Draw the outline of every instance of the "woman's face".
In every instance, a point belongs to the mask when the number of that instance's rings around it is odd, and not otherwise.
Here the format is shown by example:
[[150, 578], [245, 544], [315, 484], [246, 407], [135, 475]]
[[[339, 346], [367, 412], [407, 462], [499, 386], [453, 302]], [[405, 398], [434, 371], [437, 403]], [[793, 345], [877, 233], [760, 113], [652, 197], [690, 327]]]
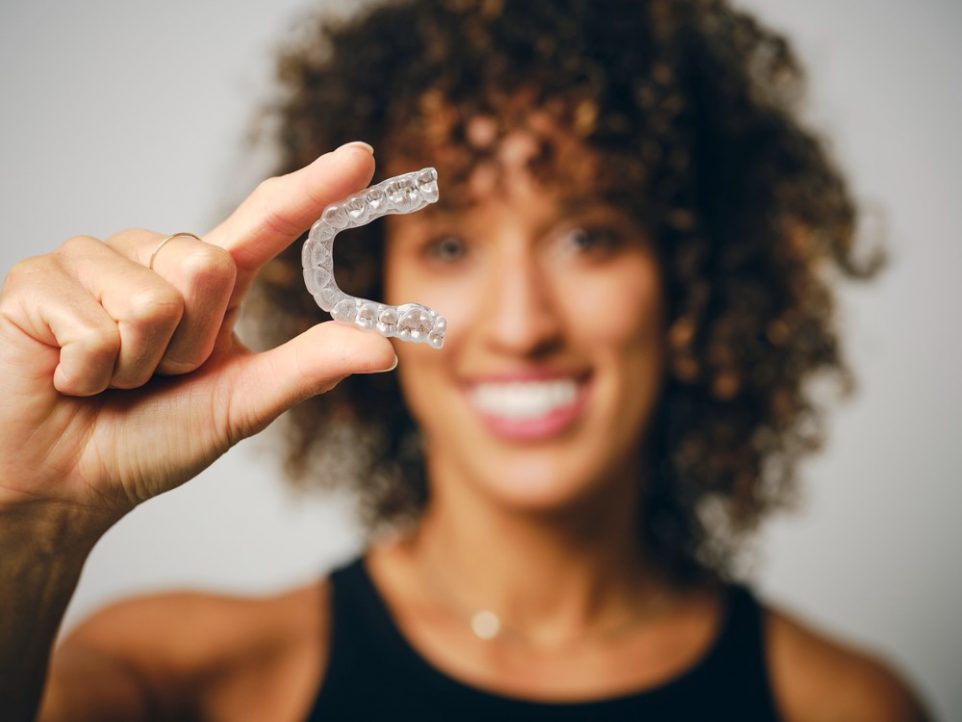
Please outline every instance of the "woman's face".
[[[589, 185], [570, 198], [539, 186], [525, 168], [533, 146], [520, 132], [503, 140], [496, 161], [472, 169], [469, 198], [455, 209], [434, 206], [415, 214], [388, 218], [385, 263], [385, 300], [389, 303], [422, 302], [448, 318], [448, 329], [443, 350], [407, 343], [396, 343], [402, 392], [423, 433], [431, 484], [463, 483], [501, 503], [528, 510], [561, 508], [632, 472], [659, 391], [665, 356], [662, 290], [659, 268], [647, 234], [628, 214], [604, 202]], [[438, 181], [443, 204], [445, 198], [443, 167]]]

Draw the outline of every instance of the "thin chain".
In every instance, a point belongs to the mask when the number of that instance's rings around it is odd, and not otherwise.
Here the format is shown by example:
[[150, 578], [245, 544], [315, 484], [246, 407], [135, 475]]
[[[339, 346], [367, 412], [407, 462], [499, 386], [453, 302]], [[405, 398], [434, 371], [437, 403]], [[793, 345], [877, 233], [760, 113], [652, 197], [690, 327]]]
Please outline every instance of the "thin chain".
[[[464, 604], [453, 592], [439, 581], [442, 575], [434, 574], [422, 553], [419, 566], [422, 578], [427, 581], [432, 590], [454, 616], [459, 617], [476, 637], [488, 641], [500, 640], [509, 641], [526, 646], [538, 646], [538, 642], [520, 628], [503, 622], [500, 615], [492, 610]], [[671, 605], [671, 596], [663, 591], [653, 591], [653, 598], [640, 609], [614, 624], [595, 630], [590, 630], [562, 642], [555, 640], [551, 645], [558, 649], [577, 647], [595, 641], [606, 641], [624, 634], [644, 622], [651, 621], [663, 615]]]

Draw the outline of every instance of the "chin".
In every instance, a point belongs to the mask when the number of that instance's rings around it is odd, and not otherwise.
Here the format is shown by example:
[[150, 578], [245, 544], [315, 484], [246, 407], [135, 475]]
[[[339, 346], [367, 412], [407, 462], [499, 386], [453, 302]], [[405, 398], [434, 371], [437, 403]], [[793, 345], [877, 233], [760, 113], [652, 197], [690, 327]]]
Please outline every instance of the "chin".
[[555, 513], [585, 508], [585, 502], [616, 482], [610, 470], [611, 465], [592, 461], [589, 454], [582, 453], [573, 458], [574, 454], [541, 454], [529, 451], [523, 454], [506, 454], [504, 459], [496, 459], [496, 455], [489, 456], [486, 464], [478, 466], [469, 476], [473, 478], [476, 493], [482, 494], [493, 504], [508, 510], [525, 513]]

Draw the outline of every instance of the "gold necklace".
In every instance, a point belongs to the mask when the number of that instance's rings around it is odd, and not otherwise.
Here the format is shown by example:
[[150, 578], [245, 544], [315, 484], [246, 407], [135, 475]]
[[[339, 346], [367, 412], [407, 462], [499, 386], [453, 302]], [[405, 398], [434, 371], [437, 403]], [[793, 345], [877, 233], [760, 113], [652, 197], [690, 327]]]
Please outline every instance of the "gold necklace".
[[[481, 608], [463, 603], [450, 589], [439, 582], [441, 575], [426, 573], [427, 567], [423, 555], [419, 565], [422, 579], [428, 583], [435, 595], [452, 615], [462, 620], [476, 638], [486, 641], [505, 641], [531, 647], [544, 646], [543, 639], [540, 643], [519, 627], [505, 624], [500, 615], [491, 609]], [[623, 634], [644, 622], [656, 619], [669, 609], [672, 599], [670, 594], [660, 589], [652, 591], [652, 597], [643, 607], [615, 623], [596, 630], [590, 630], [565, 641], [553, 640], [549, 645], [555, 649], [571, 648], [585, 645], [590, 642], [610, 640]]]

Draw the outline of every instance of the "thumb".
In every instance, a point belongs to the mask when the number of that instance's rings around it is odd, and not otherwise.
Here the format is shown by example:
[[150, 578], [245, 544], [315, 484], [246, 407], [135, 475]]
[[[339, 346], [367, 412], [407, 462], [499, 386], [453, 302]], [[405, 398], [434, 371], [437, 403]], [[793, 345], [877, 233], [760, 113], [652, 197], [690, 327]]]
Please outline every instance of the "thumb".
[[232, 443], [259, 432], [286, 410], [307, 399], [331, 389], [346, 376], [356, 373], [372, 373], [390, 371], [397, 365], [397, 357], [391, 344], [386, 338], [332, 321], [328, 321], [314, 326], [285, 344], [264, 352], [246, 354], [235, 359], [228, 377], [228, 427]]

